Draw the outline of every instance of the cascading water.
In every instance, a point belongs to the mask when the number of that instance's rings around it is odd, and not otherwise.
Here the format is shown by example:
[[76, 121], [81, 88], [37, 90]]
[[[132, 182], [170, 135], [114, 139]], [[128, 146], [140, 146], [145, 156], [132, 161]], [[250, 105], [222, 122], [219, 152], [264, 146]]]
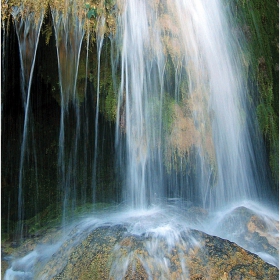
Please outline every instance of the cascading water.
[[[77, 181], [77, 171], [76, 167], [78, 158], [78, 144], [80, 136], [80, 120], [79, 101], [76, 92], [76, 85], [82, 40], [84, 35], [83, 22], [76, 13], [77, 9], [75, 5], [71, 6], [68, 2], [66, 5], [66, 12], [58, 11], [54, 8], [52, 8], [52, 13], [54, 25], [56, 40], [58, 62], [60, 87], [60, 100], [61, 112], [60, 123], [58, 164], [59, 172], [59, 188], [62, 194], [63, 209], [64, 222], [66, 218], [66, 210], [71, 200], [75, 204]], [[68, 116], [71, 105], [74, 107], [76, 123], [76, 127], [73, 135], [70, 133], [66, 134], [66, 130], [65, 123], [70, 121]], [[67, 145], [68, 149], [67, 152], [65, 141], [70, 141], [70, 145]], [[73, 124], [69, 123], [68, 126]]]
[[[161, 110], [163, 94], [161, 82], [161, 76], [163, 72], [164, 65], [164, 61], [161, 49], [160, 32], [157, 28], [152, 29], [151, 26], [156, 27], [156, 16], [153, 12], [151, 15], [147, 15], [148, 4], [143, 1], [127, 1], [123, 13], [120, 17], [118, 25], [120, 30], [117, 36], [122, 39], [121, 62], [121, 80], [119, 101], [118, 108], [119, 119], [123, 119], [125, 127], [127, 159], [126, 161], [126, 187], [124, 191], [124, 197], [128, 204], [137, 208], [145, 208], [150, 203], [154, 202], [156, 194], [161, 196], [162, 180], [162, 165], [161, 160], [162, 156], [160, 148], [161, 144]], [[122, 128], [117, 127], [117, 137], [120, 137]], [[157, 46], [160, 50], [155, 50]]]
[[[23, 184], [26, 158], [28, 133], [30, 124], [29, 123], [30, 114], [29, 110], [30, 104], [30, 93], [37, 49], [40, 32], [44, 14], [44, 7], [42, 6], [38, 14], [31, 11], [25, 15], [23, 10], [27, 8], [23, 5], [13, 10], [13, 16], [15, 20], [15, 24], [19, 45], [21, 65], [21, 78], [22, 96], [24, 108], [24, 117], [23, 132], [20, 157], [18, 197], [18, 220], [21, 221], [24, 219], [24, 213]], [[18, 232], [22, 238], [23, 230], [23, 225], [20, 221], [18, 228]], [[35, 170], [36, 168], [36, 151], [34, 152], [35, 162]], [[33, 142], [35, 138], [32, 136]]]
[[[127, 173], [127, 187], [125, 191], [125, 197], [132, 206], [142, 208], [154, 202], [155, 194], [164, 195], [164, 179], [162, 171], [163, 154], [167, 153], [169, 157], [168, 162], [172, 161], [172, 154], [177, 152], [177, 157], [182, 159], [189, 156], [191, 149], [195, 149], [195, 153], [189, 164], [195, 166], [195, 172], [190, 179], [204, 207], [216, 208], [233, 202], [258, 198], [261, 178], [252, 163], [257, 161], [251, 147], [252, 141], [247, 123], [250, 119], [250, 113], [247, 109], [245, 84], [242, 78], [242, 69], [241, 60], [238, 56], [239, 47], [230, 36], [226, 19], [219, 1], [187, 1], [164, 2], [153, 4], [143, 1], [128, 1], [123, 4], [123, 11], [118, 22], [119, 30], [117, 37], [121, 39], [121, 66], [122, 72], [118, 110], [119, 119], [125, 118], [125, 124], [127, 159], [126, 163]], [[172, 128], [163, 132], [163, 105], [166, 98], [174, 96], [176, 101], [172, 109], [173, 119]], [[174, 79], [170, 79], [166, 63], [172, 63], [176, 73]], [[187, 184], [173, 182], [173, 188], [189, 189]], [[181, 165], [180, 170], [188, 168]]]
[[103, 44], [104, 36], [104, 31], [105, 19], [103, 15], [98, 19], [97, 44], [97, 56], [98, 66], [97, 73], [98, 71], [97, 84], [97, 99], [96, 103], [95, 124], [95, 135], [94, 148], [95, 154], [94, 152], [93, 169], [92, 183], [93, 195], [93, 201], [95, 201], [96, 185], [97, 178], [96, 174], [97, 170], [97, 158], [98, 152], [97, 154], [98, 148], [98, 129], [99, 111], [99, 107], [100, 87], [100, 60], [101, 52]]
[[[65, 2], [64, 11], [51, 6], [51, 11], [56, 45], [60, 90], [60, 122], [58, 140], [58, 200], [64, 210], [62, 230], [50, 242], [55, 244], [38, 247], [24, 257], [12, 261], [4, 279], [49, 279], [58, 278], [67, 279], [67, 269], [74, 280], [81, 259], [86, 263], [88, 257], [96, 248], [98, 252], [82, 270], [82, 274], [86, 279], [88, 267], [97, 266], [89, 277], [123, 279], [140, 268], [144, 271], [145, 279], [190, 279], [195, 274], [189, 256], [204, 248], [205, 243], [193, 229], [228, 239], [259, 255], [268, 262], [277, 266], [278, 259], [275, 248], [268, 254], [263, 252], [250, 234], [258, 221], [267, 232], [258, 232], [261, 236], [268, 235], [273, 245], [278, 232], [277, 225], [278, 215], [263, 207], [267, 198], [272, 201], [268, 190], [261, 148], [256, 155], [256, 142], [253, 138], [252, 112], [248, 109], [246, 83], [243, 77], [246, 70], [243, 64], [242, 47], [231, 34], [228, 18], [230, 14], [219, 0], [207, 1], [198, 0], [180, 1], [117, 0], [113, 7], [116, 26], [110, 24], [111, 19], [107, 14], [110, 1], [98, 2], [98, 6], [71, 0]], [[126, 207], [117, 206], [99, 211], [91, 211], [87, 217], [67, 224], [67, 208], [72, 205], [75, 209], [78, 196], [86, 203], [89, 192], [81, 187], [80, 179], [92, 188], [91, 199], [95, 202], [99, 188], [97, 180], [100, 162], [104, 159], [99, 154], [105, 146], [106, 137], [115, 142], [116, 155], [109, 155], [109, 161], [116, 162], [116, 170], [120, 173], [113, 185], [122, 184], [122, 199]], [[111, 49], [112, 84], [117, 95], [117, 106], [108, 106], [110, 97], [103, 79], [104, 74], [102, 56], [107, 43], [108, 29]], [[101, 117], [105, 107], [114, 108], [116, 125], [115, 138], [101, 131]], [[80, 69], [83, 74], [84, 96], [79, 96], [77, 82]], [[82, 63], [83, 38], [86, 37], [85, 74], [78, 66]], [[93, 21], [95, 30], [95, 58], [90, 61], [93, 38], [90, 29]], [[97, 272], [103, 264], [94, 262], [105, 257], [109, 258], [103, 272]], [[113, 243], [109, 253], [105, 249], [106, 245]], [[79, 257], [81, 246], [85, 251]], [[20, 152], [24, 153], [25, 145]]]

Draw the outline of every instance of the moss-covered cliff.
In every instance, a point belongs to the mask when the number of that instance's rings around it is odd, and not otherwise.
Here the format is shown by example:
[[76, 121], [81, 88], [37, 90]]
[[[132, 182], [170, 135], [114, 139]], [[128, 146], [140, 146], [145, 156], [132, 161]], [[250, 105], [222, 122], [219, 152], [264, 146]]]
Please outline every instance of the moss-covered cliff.
[[279, 1], [242, 0], [226, 1], [226, 5], [230, 6], [232, 12], [237, 25], [235, 32], [240, 35], [240, 40], [245, 40], [241, 43], [247, 48], [243, 49], [245, 57], [244, 63], [248, 70], [248, 80], [249, 100], [252, 108], [256, 110], [257, 121], [262, 134], [264, 138], [269, 156], [269, 161], [275, 184], [275, 188], [278, 189], [279, 179], [278, 181], [279, 167], [279, 61]]

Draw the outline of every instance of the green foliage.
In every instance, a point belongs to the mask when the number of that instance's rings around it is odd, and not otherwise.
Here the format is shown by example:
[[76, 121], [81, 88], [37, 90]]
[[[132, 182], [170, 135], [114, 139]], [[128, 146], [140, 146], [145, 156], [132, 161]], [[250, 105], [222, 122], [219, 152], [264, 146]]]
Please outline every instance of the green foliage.
[[111, 121], [115, 121], [116, 120], [117, 106], [117, 98], [116, 94], [112, 91], [108, 91], [108, 92], [105, 98], [104, 107], [104, 114], [107, 120]]
[[261, 130], [261, 131], [265, 136], [270, 141], [274, 142], [276, 139], [275, 135], [276, 136], [278, 128], [277, 124], [278, 120], [277, 120], [273, 109], [271, 105], [267, 105], [263, 103], [260, 103], [257, 107], [257, 115], [259, 126]]
[[90, 19], [91, 17], [96, 18], [97, 16], [97, 9], [96, 8], [92, 8], [88, 10], [90, 11], [87, 12], [87, 18]]
[[279, 10], [276, 1], [246, 0], [236, 0], [234, 1], [225, 1], [230, 5], [239, 29], [238, 34], [243, 34], [238, 37], [242, 45], [245, 37], [247, 49], [244, 52], [250, 77], [257, 86], [258, 92], [251, 89], [249, 98], [255, 102], [252, 105], [256, 107], [257, 119], [260, 129], [266, 142], [270, 160], [270, 166], [277, 186], [278, 185], [279, 161], [278, 162], [279, 154], [278, 148], [279, 146], [279, 129], [278, 125], [279, 115], [279, 72], [278, 68], [279, 54], [278, 44], [279, 38]]
[[163, 124], [164, 132], [168, 134], [170, 134], [170, 133], [174, 119], [174, 108], [175, 100], [171, 98], [169, 94], [167, 93], [165, 96], [163, 104], [163, 109], [162, 109], [164, 113], [162, 116], [163, 120]]

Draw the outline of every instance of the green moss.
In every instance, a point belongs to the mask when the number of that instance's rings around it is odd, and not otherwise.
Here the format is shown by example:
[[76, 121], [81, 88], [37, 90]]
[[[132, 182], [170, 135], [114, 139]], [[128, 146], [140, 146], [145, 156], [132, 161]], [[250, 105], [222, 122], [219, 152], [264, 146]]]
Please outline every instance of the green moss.
[[[64, 214], [62, 208], [58, 207], [56, 203], [52, 203], [42, 211], [37, 214], [31, 218], [23, 221], [24, 228], [26, 229], [26, 236], [34, 236], [39, 235], [49, 229], [54, 228], [61, 226], [63, 220], [63, 216], [72, 217], [67, 219], [67, 222], [70, 222], [77, 218], [90, 214], [93, 211], [99, 211], [106, 210], [113, 205], [106, 203], [87, 203], [79, 205], [74, 209], [70, 206], [66, 208]], [[9, 240], [11, 236], [13, 236], [17, 229], [17, 223], [12, 221], [3, 220], [1, 223], [1, 238], [2, 242]], [[71, 205], [71, 203], [68, 204]]]
[[279, 9], [276, 1], [246, 0], [227, 1], [225, 2], [230, 6], [237, 24], [236, 29], [239, 29], [239, 39], [244, 47], [244, 38], [246, 49], [242, 50], [246, 62], [246, 66], [248, 70], [248, 77], [253, 83], [257, 85], [257, 90], [248, 87], [250, 96], [251, 103], [256, 109], [257, 121], [266, 143], [270, 161], [271, 170], [277, 186], [278, 186], [279, 162], [279, 154], [278, 150], [279, 144], [279, 129], [278, 124], [279, 114], [278, 110], [279, 106], [279, 72], [278, 68], [279, 52], [278, 42], [279, 40]]
[[110, 121], [114, 121], [116, 120], [117, 108], [117, 98], [116, 94], [112, 91], [108, 91], [108, 92], [105, 98], [104, 105], [104, 112], [106, 119]]
[[165, 96], [163, 104], [163, 111], [164, 113], [162, 117], [163, 117], [163, 124], [164, 132], [168, 134], [170, 134], [172, 126], [174, 119], [174, 108], [175, 100], [170, 97], [168, 93], [164, 95]]

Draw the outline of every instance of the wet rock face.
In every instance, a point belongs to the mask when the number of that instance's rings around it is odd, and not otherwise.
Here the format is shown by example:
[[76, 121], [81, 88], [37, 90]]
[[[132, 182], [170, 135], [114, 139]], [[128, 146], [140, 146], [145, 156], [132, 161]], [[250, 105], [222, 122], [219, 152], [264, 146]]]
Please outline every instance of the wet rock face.
[[235, 242], [244, 248], [259, 255], [263, 255], [264, 260], [269, 258], [264, 256], [270, 256], [270, 263], [277, 265], [279, 261], [279, 221], [277, 221], [268, 216], [263, 213], [257, 213], [254, 211], [244, 207], [238, 207], [224, 217], [220, 222], [217, 228], [216, 232], [218, 232], [220, 236], [231, 240]]
[[103, 226], [95, 229], [88, 234], [86, 238], [78, 242], [73, 238], [65, 242], [60, 249], [37, 275], [34, 279], [157, 279], [190, 279], [194, 280], [203, 279], [279, 279], [279, 270], [275, 267], [266, 263], [256, 255], [249, 252], [229, 241], [194, 230], [184, 231], [176, 235], [160, 235], [156, 233], [149, 233], [138, 235], [130, 233], [126, 225], [116, 225], [114, 226]]

